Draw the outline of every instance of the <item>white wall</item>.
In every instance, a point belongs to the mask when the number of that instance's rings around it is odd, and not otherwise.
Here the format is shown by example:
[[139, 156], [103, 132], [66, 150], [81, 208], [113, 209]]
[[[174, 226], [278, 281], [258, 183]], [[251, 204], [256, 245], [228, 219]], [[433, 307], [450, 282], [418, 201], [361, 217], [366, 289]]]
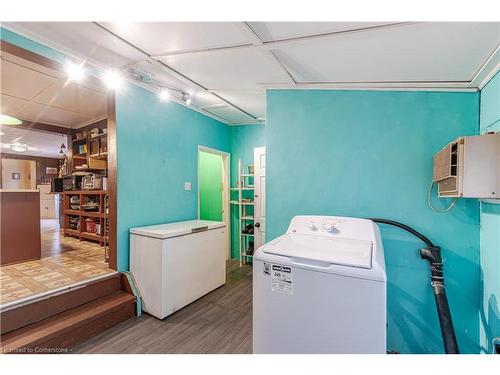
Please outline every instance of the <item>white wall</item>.
[[[36, 162], [31, 160], [11, 159], [1, 159], [2, 178], [2, 189], [36, 189]], [[20, 173], [20, 179], [18, 180], [12, 179], [12, 173]]]

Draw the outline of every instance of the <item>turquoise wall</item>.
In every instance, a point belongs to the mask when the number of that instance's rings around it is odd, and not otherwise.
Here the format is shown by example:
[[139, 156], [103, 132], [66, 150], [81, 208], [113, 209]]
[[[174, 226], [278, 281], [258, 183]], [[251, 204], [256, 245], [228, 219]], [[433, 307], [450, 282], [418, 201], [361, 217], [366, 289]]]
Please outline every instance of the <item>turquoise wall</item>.
[[[477, 200], [461, 199], [451, 212], [443, 214], [432, 213], [426, 202], [427, 192], [432, 175], [432, 155], [457, 136], [477, 134], [478, 125], [479, 95], [475, 93], [448, 93], [428, 92], [271, 90], [267, 92], [266, 147], [267, 241], [285, 233], [292, 216], [302, 214], [339, 215], [359, 217], [379, 217], [401, 221], [422, 232], [443, 249], [448, 296], [461, 351], [467, 353], [479, 353], [479, 321], [477, 312], [479, 307], [479, 205]], [[384, 246], [388, 277], [388, 349], [406, 353], [443, 353], [443, 346], [432, 291], [430, 287], [428, 264], [417, 255], [422, 243], [397, 228], [382, 226], [381, 230]], [[447, 206], [448, 200], [439, 200], [436, 206]]]
[[43, 56], [61, 63], [64, 63], [65, 59], [65, 55], [62, 53], [51, 48], [36, 42], [12, 32], [4, 28], [0, 28], [0, 39], [23, 48]]
[[[243, 125], [231, 127], [231, 187], [237, 186], [238, 172], [238, 159], [241, 159], [242, 164], [245, 168], [254, 162], [254, 148], [265, 146], [265, 124], [260, 124], [256, 125]], [[231, 204], [231, 254], [232, 258], [239, 258], [239, 242], [238, 223], [239, 217], [238, 206]], [[238, 193], [233, 191], [231, 199], [236, 199]], [[245, 193], [251, 196], [251, 193]]]
[[[230, 130], [229, 126], [174, 102], [165, 103], [160, 101], [155, 94], [132, 84], [128, 84], [116, 93], [117, 149], [118, 218], [117, 223], [118, 255], [118, 270], [127, 270], [129, 265], [129, 229], [133, 227], [193, 219], [197, 218], [198, 211], [197, 176], [198, 144], [226, 152], [230, 152]], [[192, 191], [184, 191], [184, 182], [192, 182]]]
[[[500, 336], [500, 213], [500, 205], [481, 202], [480, 217], [481, 226], [480, 231], [480, 264], [481, 270], [480, 289], [480, 333], [481, 351], [485, 353], [492, 353], [492, 339]], [[481, 91], [480, 120], [480, 133], [500, 131], [500, 73], [497, 73], [494, 77]]]

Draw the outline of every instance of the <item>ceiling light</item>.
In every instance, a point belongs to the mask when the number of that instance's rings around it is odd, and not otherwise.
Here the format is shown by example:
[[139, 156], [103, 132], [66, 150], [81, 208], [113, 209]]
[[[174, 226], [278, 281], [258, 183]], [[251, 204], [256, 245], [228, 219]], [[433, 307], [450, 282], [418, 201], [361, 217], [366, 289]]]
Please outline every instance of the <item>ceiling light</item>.
[[166, 102], [170, 101], [171, 97], [170, 92], [169, 93], [168, 89], [161, 89], [160, 94], [159, 92], [159, 97], [162, 102]]
[[76, 64], [70, 61], [67, 61], [65, 65], [65, 70], [68, 77], [69, 81], [75, 81], [79, 82], [83, 80], [84, 74], [83, 63], [81, 64]]
[[27, 145], [25, 145], [14, 143], [15, 144], [10, 144], [10, 149], [17, 152], [24, 152], [28, 150], [28, 149]]
[[9, 116], [1, 114], [0, 115], [0, 124], [3, 125], [18, 125], [22, 124], [22, 121], [16, 118]]
[[114, 90], [119, 89], [122, 84], [122, 78], [119, 72], [115, 70], [110, 70], [105, 73], [103, 77], [103, 80], [107, 86], [109, 88]]

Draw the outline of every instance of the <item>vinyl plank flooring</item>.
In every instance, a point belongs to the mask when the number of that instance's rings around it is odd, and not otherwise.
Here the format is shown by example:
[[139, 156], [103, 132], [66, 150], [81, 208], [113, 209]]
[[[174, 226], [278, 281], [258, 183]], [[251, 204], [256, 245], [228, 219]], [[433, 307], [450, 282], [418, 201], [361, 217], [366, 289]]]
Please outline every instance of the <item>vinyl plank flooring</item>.
[[183, 353], [197, 354], [204, 353], [223, 354], [236, 353], [245, 354], [252, 353], [252, 267], [248, 265], [240, 268], [237, 262], [233, 261], [227, 264], [226, 284], [166, 318], [161, 320], [146, 314], [118, 325], [72, 349], [70, 353], [108, 353], [119, 354], [162, 353]]

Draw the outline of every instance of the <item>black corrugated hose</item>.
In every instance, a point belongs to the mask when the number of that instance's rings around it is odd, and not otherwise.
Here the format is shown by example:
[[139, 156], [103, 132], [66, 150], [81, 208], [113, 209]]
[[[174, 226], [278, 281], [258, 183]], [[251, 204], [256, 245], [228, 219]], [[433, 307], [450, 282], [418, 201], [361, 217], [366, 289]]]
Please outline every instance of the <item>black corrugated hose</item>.
[[395, 226], [407, 231], [415, 236], [425, 243], [427, 247], [420, 250], [420, 255], [422, 259], [426, 259], [429, 263], [431, 268], [431, 285], [433, 289], [440, 325], [445, 351], [448, 354], [459, 354], [459, 349], [453, 325], [448, 302], [445, 290], [444, 281], [443, 265], [441, 255], [441, 248], [435, 245], [426, 237], [412, 228], [402, 223], [390, 220], [377, 218], [368, 218], [377, 223], [385, 224]]

